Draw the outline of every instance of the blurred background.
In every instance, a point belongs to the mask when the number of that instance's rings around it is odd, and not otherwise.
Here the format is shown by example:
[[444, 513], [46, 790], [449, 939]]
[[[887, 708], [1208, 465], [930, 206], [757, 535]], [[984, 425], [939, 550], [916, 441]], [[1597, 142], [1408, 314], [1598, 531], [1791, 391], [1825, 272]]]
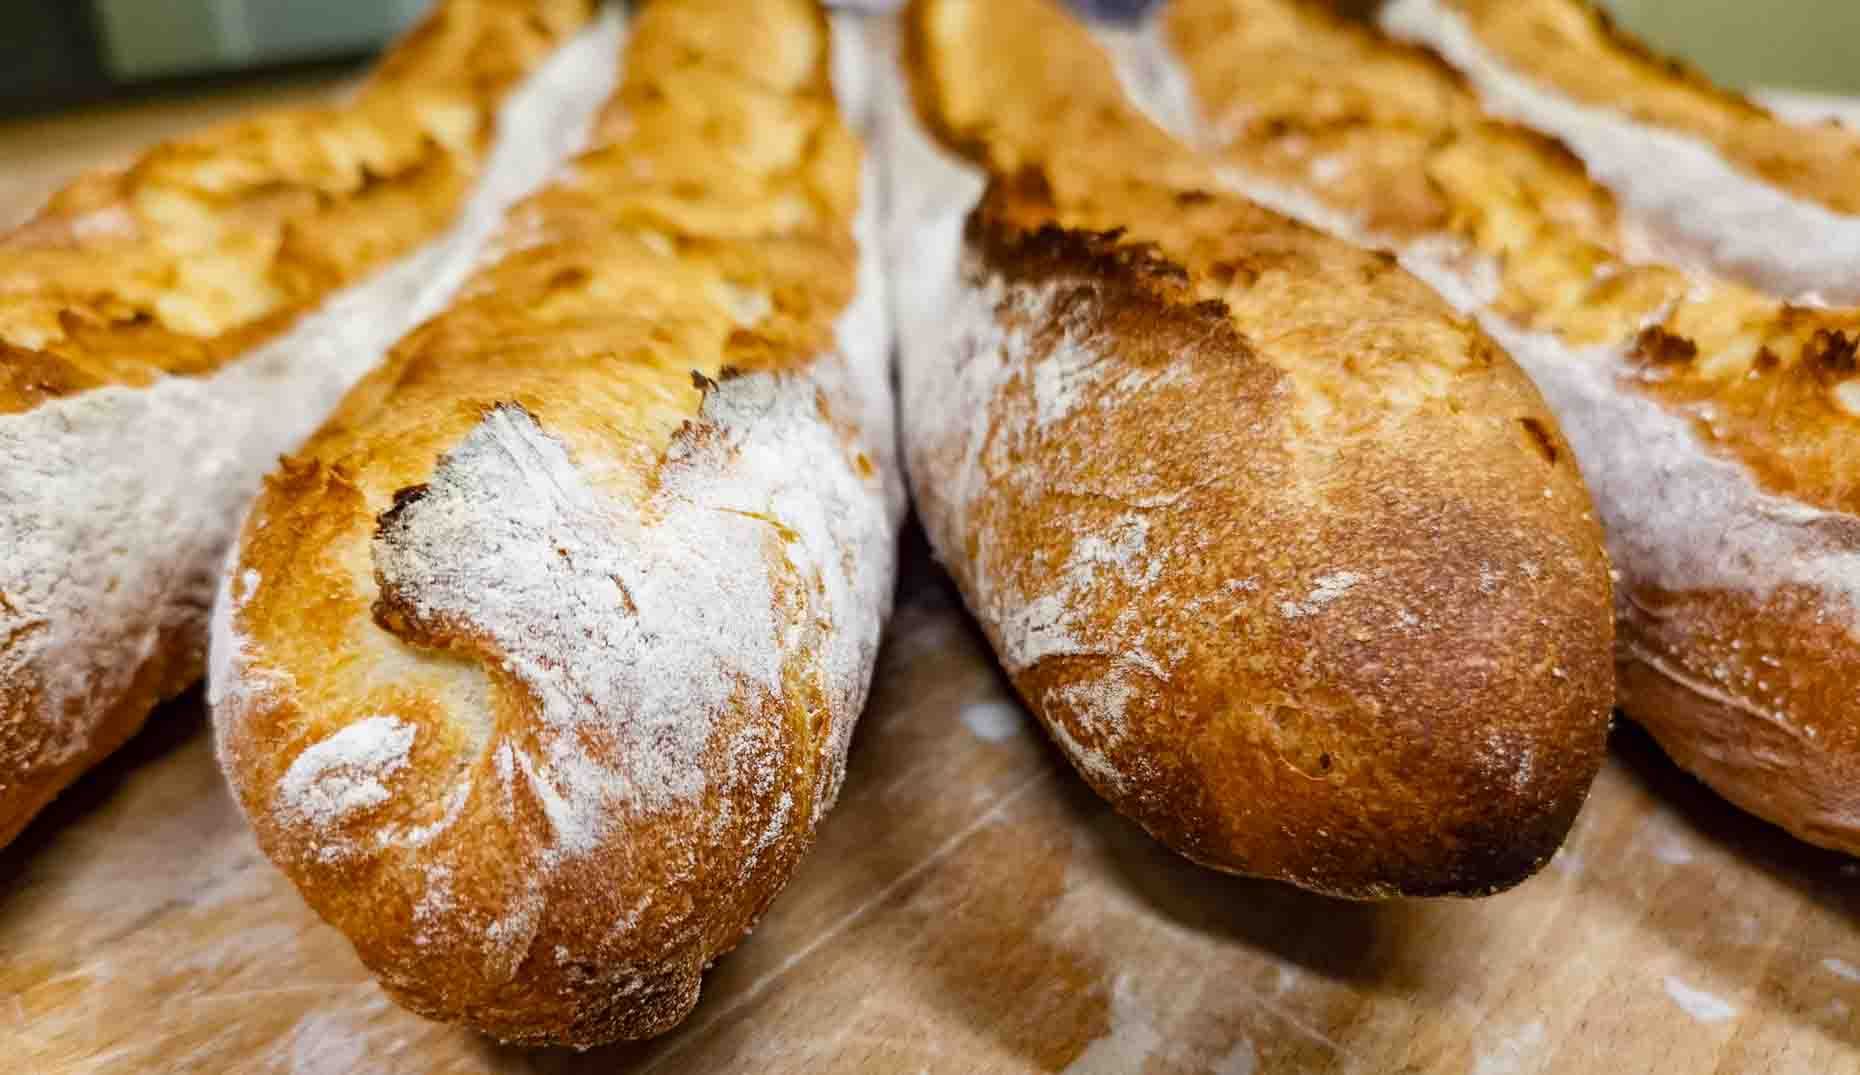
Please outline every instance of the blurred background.
[[423, 8], [427, 0], [0, 0], [0, 109], [16, 112], [52, 109], [164, 84], [179, 86], [212, 79], [357, 58], [377, 50]]
[[[426, 0], [0, 0], [0, 114], [39, 112], [162, 87], [188, 88], [260, 72], [270, 73], [356, 59], [378, 48], [422, 9]], [[1859, 94], [1860, 0], [1605, 0], [1604, 5], [1626, 26], [1669, 53], [1686, 57], [1729, 85]], [[1147, 5], [1143, 0], [1078, 0], [1082, 7], [1126, 15]]]
[[1722, 83], [1742, 88], [1762, 87], [1860, 95], [1860, 0], [1608, 0], [1604, 5], [1619, 23], [1653, 44], [1662, 52], [1687, 58]]

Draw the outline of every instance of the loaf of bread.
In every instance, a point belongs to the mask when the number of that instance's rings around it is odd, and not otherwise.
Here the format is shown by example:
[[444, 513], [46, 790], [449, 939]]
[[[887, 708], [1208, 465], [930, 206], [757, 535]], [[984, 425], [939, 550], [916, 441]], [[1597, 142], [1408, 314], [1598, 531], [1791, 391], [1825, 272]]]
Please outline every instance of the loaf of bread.
[[1513, 361], [1389, 258], [1343, 244], [1220, 190], [1205, 163], [1128, 107], [1105, 54], [1055, 0], [927, 0], [910, 8], [904, 33], [913, 100], [900, 102], [887, 121], [893, 278], [899, 298], [904, 442], [916, 503], [930, 537], [1025, 701], [1090, 786], [1165, 844], [1199, 863], [1348, 897], [1489, 894], [1530, 876], [1560, 845], [1600, 764], [1612, 704], [1610, 581], [1588, 495], [1554, 419]]
[[1217, 143], [1228, 183], [1338, 233], [1392, 250], [1525, 363], [1562, 422], [1597, 501], [1618, 578], [1620, 705], [1650, 730], [1675, 759], [1733, 801], [1816, 844], [1860, 854], [1860, 719], [1851, 702], [1860, 692], [1860, 530], [1860, 310], [1796, 307], [1696, 269], [1639, 260], [1613, 200], [1566, 150], [1541, 135], [1484, 117], [1462, 79], [1432, 56], [1299, 0], [1173, 0], [1157, 38], [1176, 59], [1203, 139]]
[[590, 0], [448, 0], [393, 50], [347, 104], [270, 112], [157, 147], [124, 169], [82, 177], [0, 242], [0, 845], [80, 773], [132, 735], [155, 705], [202, 675], [215, 572], [264, 471], [312, 430], [351, 383], [455, 287], [500, 213], [570, 151], [610, 80], [618, 19], [589, 28]]
[[829, 23], [807, 0], [654, 0], [635, 10], [617, 93], [600, 117], [595, 143], [561, 179], [516, 209], [494, 244], [502, 256], [476, 273], [453, 305], [400, 341], [299, 453], [268, 477], [236, 547], [216, 611], [210, 693], [221, 761], [266, 851], [404, 1006], [515, 1042], [585, 1046], [666, 1031], [696, 1003], [702, 970], [741, 940], [786, 882], [837, 792], [890, 600], [904, 492], [895, 457], [886, 321], [859, 143], [839, 117], [829, 78]]
[[1785, 297], [1816, 297], [1831, 302], [1860, 303], [1860, 136], [1835, 122], [1793, 125], [1740, 95], [1723, 90], [1688, 67], [1659, 58], [1615, 27], [1589, 0], [1390, 0], [1380, 10], [1381, 23], [1395, 33], [1430, 45], [1465, 74], [1484, 106], [1496, 114], [1547, 132], [1566, 143], [1648, 231], [1650, 250], [1724, 272]]

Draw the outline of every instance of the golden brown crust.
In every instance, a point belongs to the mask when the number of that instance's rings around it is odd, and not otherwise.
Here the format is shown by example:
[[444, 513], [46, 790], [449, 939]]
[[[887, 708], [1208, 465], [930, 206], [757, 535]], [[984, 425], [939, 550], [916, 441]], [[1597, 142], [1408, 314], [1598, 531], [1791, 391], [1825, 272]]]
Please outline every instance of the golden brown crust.
[[1674, 760], [1739, 806], [1783, 826], [1800, 839], [1850, 854], [1860, 854], [1860, 723], [1852, 719], [1852, 700], [1860, 689], [1860, 670], [1852, 659], [1853, 633], [1827, 616], [1824, 596], [1804, 587], [1784, 587], [1762, 597], [1722, 590], [1667, 591], [1638, 585], [1626, 613], [1618, 668], [1622, 709], [1650, 731]]
[[[1860, 427], [1852, 408], [1858, 311], [1797, 308], [1679, 268], [1630, 260], [1612, 199], [1554, 142], [1483, 118], [1458, 78], [1432, 57], [1297, 0], [1176, 0], [1168, 16], [1171, 36], [1211, 117], [1247, 116], [1229, 125], [1224, 158], [1281, 180], [1401, 243], [1448, 236], [1493, 259], [1499, 278], [1494, 313], [1557, 336], [1569, 364], [1583, 361], [1576, 349], [1597, 343], [1627, 355], [1618, 391], [1643, 396], [1692, 425], [1695, 456], [1741, 463], [1703, 503], [1651, 504], [1659, 481], [1617, 481], [1616, 465], [1662, 475], [1681, 462], [1669, 456], [1584, 460], [1592, 482], [1629, 489], [1616, 544], [1633, 552], [1623, 558], [1620, 681], [1624, 711], [1647, 724], [1674, 757], [1730, 798], [1814, 843], [1850, 851], [1860, 846], [1853, 794], [1860, 729], [1853, 713], [1853, 552], [1860, 547], [1860, 474], [1854, 463]], [[1419, 194], [1392, 205], [1373, 192], [1404, 183]], [[1318, 181], [1311, 168], [1320, 159], [1344, 181]], [[1788, 499], [1759, 504], [1740, 482]], [[1711, 502], [1737, 505], [1743, 516], [1721, 520]], [[1723, 544], [1718, 529], [1750, 534], [1742, 546]], [[1481, 5], [1499, 20], [1513, 5]]]
[[137, 666], [135, 677], [106, 712], [91, 722], [83, 749], [47, 765], [61, 730], [49, 722], [34, 718], [40, 695], [36, 690], [17, 690], [9, 683], [9, 700], [18, 699], [17, 713], [0, 704], [0, 770], [10, 777], [0, 788], [0, 847], [10, 843], [32, 820], [40, 810], [84, 773], [129, 741], [160, 702], [171, 699], [199, 680], [206, 656], [197, 630], [155, 648], [148, 659]]
[[827, 76], [827, 20], [804, 0], [654, 0], [630, 27], [622, 84], [569, 175], [510, 214], [501, 259], [479, 271], [450, 308], [404, 339], [300, 453], [269, 479], [247, 524], [224, 598], [230, 667], [214, 709], [223, 761], [264, 848], [406, 1007], [519, 1043], [589, 1045], [662, 1033], [691, 1010], [704, 968], [739, 941], [786, 882], [837, 790], [888, 598], [896, 514], [887, 509], [889, 399], [867, 398], [838, 329], [857, 293], [860, 147], [839, 120]]
[[[244, 496], [264, 462], [237, 429], [211, 429], [205, 436], [223, 438], [205, 460], [177, 445], [174, 460], [137, 455], [135, 446], [180, 414], [210, 424], [205, 393], [188, 408], [156, 394], [117, 397], [88, 411], [70, 397], [107, 385], [202, 373], [273, 335], [339, 284], [444, 227], [473, 171], [492, 108], [590, 13], [586, 0], [519, 5], [505, 0], [453, 0], [397, 45], [353, 104], [264, 114], [155, 148], [126, 169], [87, 174], [54, 196], [43, 212], [0, 240], [0, 449], [8, 459], [0, 496], [9, 560], [0, 572], [0, 843], [6, 842], [54, 795], [134, 733], [155, 706], [201, 678], [212, 577]], [[224, 287], [270, 287], [267, 278], [295, 297], [290, 308], [251, 309], [210, 336], [177, 331], [166, 322], [240, 304]], [[480, 114], [468, 141], [442, 146], [432, 140], [467, 99]], [[128, 615], [92, 605], [103, 592], [134, 605]], [[55, 399], [76, 405], [56, 412], [23, 413]], [[296, 428], [289, 416], [265, 416], [278, 430]]]
[[1619, 27], [1591, 0], [1449, 0], [1488, 47], [1524, 73], [1580, 100], [1625, 112], [1638, 120], [1675, 129], [1707, 141], [1732, 162], [1781, 188], [1843, 214], [1860, 214], [1860, 137], [1835, 120], [1813, 125], [1788, 123], [1744, 96], [1722, 88], [1690, 65], [1661, 55]]
[[[906, 362], [906, 444], [920, 515], [1023, 697], [1096, 790], [1172, 848], [1204, 864], [1355, 898], [1490, 893], [1529, 877], [1559, 845], [1600, 762], [1612, 695], [1609, 587], [1599, 534], [1567, 445], [1530, 383], [1501, 351], [1388, 259], [1326, 238], [1235, 197], [1207, 193], [1205, 168], [1123, 105], [1107, 63], [1075, 24], [1044, 0], [975, 5], [953, 0], [913, 7], [913, 77], [928, 126], [998, 174], [969, 225], [963, 287], [982, 326], [944, 352]], [[991, 345], [1005, 364], [979, 418], [934, 397], [973, 380]]]
[[[1222, 156], [1252, 172], [1305, 189], [1392, 242], [1452, 234], [1498, 260], [1501, 311], [1527, 327], [1554, 332], [1574, 345], [1629, 346], [1650, 320], [1681, 347], [1661, 354], [1691, 359], [1653, 363], [1636, 387], [1694, 421], [1703, 438], [1752, 469], [1767, 489], [1831, 511], [1860, 511], [1860, 384], [1844, 361], [1860, 335], [1860, 309], [1804, 309], [1731, 282], [1631, 257], [1613, 199], [1566, 149], [1542, 135], [1486, 118], [1459, 76], [1425, 51], [1390, 41], [1372, 29], [1298, 0], [1176, 0], [1167, 11], [1168, 27], [1214, 128], [1223, 134]], [[1328, 178], [1313, 183], [1314, 167]]]
[[107, 385], [141, 386], [159, 377], [204, 375], [277, 333], [332, 292], [405, 253], [440, 231], [462, 201], [492, 134], [493, 118], [501, 96], [592, 15], [592, 0], [447, 0], [401, 41], [349, 103], [262, 113], [153, 148], [128, 167], [84, 176], [54, 196], [34, 218], [0, 239], [0, 415], [28, 410], [42, 402]]

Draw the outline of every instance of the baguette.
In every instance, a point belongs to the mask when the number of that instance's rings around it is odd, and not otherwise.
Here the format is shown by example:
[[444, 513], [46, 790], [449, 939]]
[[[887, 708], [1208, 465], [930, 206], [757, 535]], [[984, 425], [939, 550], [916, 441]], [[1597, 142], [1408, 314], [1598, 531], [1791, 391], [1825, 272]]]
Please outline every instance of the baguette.
[[1695, 71], [1657, 57], [1623, 33], [1586, 0], [1392, 0], [1381, 9], [1381, 23], [1395, 34], [1430, 45], [1463, 72], [1487, 109], [1560, 138], [1651, 232], [1651, 250], [1714, 268], [1782, 296], [1851, 304], [1860, 303], [1860, 137], [1839, 124], [1792, 125], [1742, 96], [1719, 89]]
[[1162, 29], [1201, 117], [1197, 134], [1218, 146], [1228, 183], [1357, 241], [1386, 246], [1498, 339], [1526, 366], [1563, 422], [1598, 503], [1618, 578], [1619, 690], [1623, 711], [1647, 727], [1674, 758], [1729, 799], [1812, 843], [1860, 853], [1860, 723], [1850, 702], [1860, 690], [1860, 472], [1859, 310], [1796, 307], [1695, 269], [1638, 261], [1614, 202], [1571, 154], [1544, 136], [1484, 117], [1463, 81], [1434, 56], [1299, 0], [1175, 0]]
[[8, 841], [62, 788], [128, 738], [156, 705], [202, 675], [215, 572], [264, 470], [309, 432], [353, 381], [459, 281], [493, 220], [551, 164], [564, 158], [592, 111], [581, 95], [608, 82], [617, 20], [578, 33], [592, 14], [587, 0], [448, 0], [395, 48], [348, 104], [265, 113], [155, 148], [125, 169], [80, 178], [19, 229], [0, 237], [0, 845]]
[[907, 468], [927, 532], [1026, 703], [1090, 786], [1166, 845], [1201, 864], [1352, 898], [1488, 894], [1527, 878], [1559, 847], [1599, 766], [1611, 708], [1609, 578], [1588, 496], [1556, 424], [1515, 364], [1389, 259], [1332, 240], [1213, 187], [1205, 165], [1124, 103], [1107, 59], [1052, 0], [930, 0], [911, 7], [905, 31], [914, 103], [899, 101], [888, 124]]
[[804, 0], [651, 0], [635, 17], [617, 95], [604, 107], [594, 147], [505, 223], [500, 259], [478, 271], [452, 306], [398, 343], [305, 447], [268, 478], [238, 542], [217, 607], [210, 695], [221, 763], [266, 852], [405, 1007], [513, 1042], [583, 1046], [664, 1032], [696, 1003], [702, 970], [745, 935], [785, 883], [837, 792], [889, 605], [904, 494], [895, 459], [886, 326], [857, 141], [838, 117], [827, 73], [828, 22]]

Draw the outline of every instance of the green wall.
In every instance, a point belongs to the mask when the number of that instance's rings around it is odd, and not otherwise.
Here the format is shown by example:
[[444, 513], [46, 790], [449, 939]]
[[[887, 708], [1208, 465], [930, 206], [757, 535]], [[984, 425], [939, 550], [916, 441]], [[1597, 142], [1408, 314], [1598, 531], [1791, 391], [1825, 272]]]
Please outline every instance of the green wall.
[[354, 53], [378, 47], [425, 6], [425, 0], [90, 0], [112, 76], [127, 79], [183, 74]]
[[1658, 50], [1687, 58], [1720, 81], [1734, 86], [1787, 88], [1860, 94], [1860, 0], [1603, 0], [1621, 24], [1653, 44]]

